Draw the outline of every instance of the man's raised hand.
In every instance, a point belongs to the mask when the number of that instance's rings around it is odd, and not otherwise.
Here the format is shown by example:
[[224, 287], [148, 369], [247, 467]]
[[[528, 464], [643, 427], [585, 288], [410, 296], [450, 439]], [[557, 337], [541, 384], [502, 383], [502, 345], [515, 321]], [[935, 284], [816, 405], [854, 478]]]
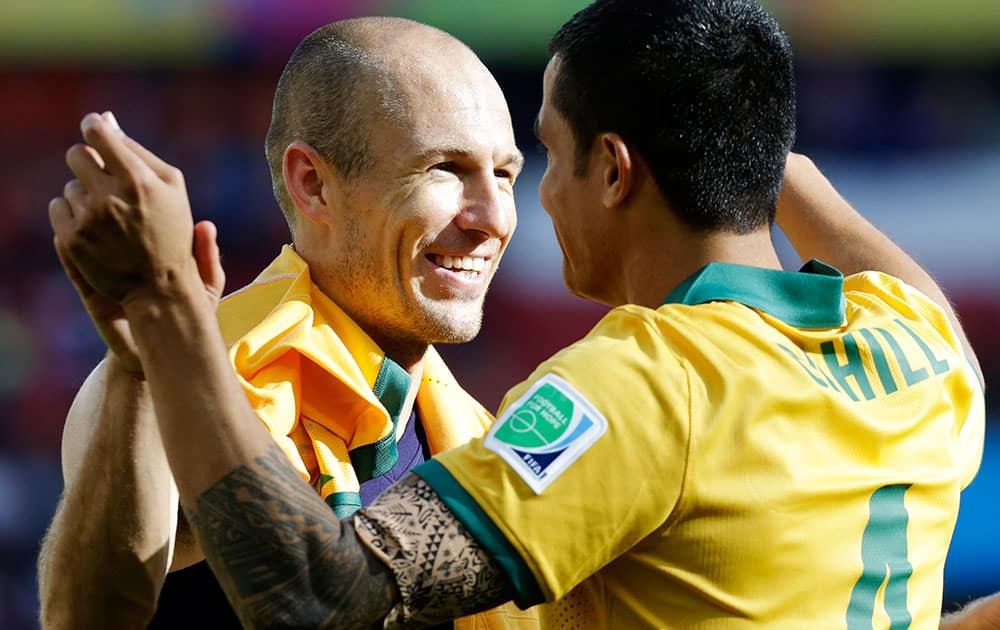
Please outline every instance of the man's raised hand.
[[67, 162], [78, 180], [67, 185], [68, 199], [86, 196], [90, 203], [74, 205], [68, 202], [50, 204], [50, 217], [58, 245], [64, 255], [76, 268], [84, 281], [102, 295], [120, 303], [128, 300], [138, 292], [167, 290], [177, 278], [198, 272], [193, 256], [193, 223], [182, 174], [130, 140], [107, 118], [92, 113], [84, 117], [81, 127], [86, 144], [73, 145], [67, 153]]
[[206, 221], [191, 226], [190, 210], [181, 173], [123, 133], [110, 113], [99, 116], [90, 113], [83, 121], [82, 128], [87, 144], [75, 144], [67, 153], [67, 163], [78, 179], [67, 182], [62, 195], [50, 201], [49, 212], [55, 234], [55, 247], [61, 263], [76, 289], [103, 339], [125, 369], [141, 375], [142, 369], [121, 303], [132, 292], [144, 287], [156, 290], [158, 280], [188, 269], [193, 261], [209, 299], [216, 303], [223, 292], [224, 279], [214, 225]]

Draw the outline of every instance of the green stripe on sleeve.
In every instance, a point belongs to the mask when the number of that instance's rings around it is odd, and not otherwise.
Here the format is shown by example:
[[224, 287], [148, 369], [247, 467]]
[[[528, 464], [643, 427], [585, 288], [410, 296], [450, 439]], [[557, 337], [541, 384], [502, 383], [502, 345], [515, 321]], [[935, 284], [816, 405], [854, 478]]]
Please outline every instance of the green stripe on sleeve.
[[510, 543], [472, 496], [468, 494], [445, 467], [432, 458], [411, 470], [430, 485], [445, 504], [498, 564], [513, 584], [516, 594], [513, 601], [523, 610], [544, 601], [544, 596], [534, 576], [514, 547]]

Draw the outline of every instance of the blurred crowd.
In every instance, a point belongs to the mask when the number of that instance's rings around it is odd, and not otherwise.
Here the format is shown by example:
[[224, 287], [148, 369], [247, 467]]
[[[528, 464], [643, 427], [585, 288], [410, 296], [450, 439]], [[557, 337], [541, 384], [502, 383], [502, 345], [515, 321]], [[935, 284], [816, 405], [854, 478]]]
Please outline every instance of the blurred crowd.
[[[129, 72], [0, 70], [0, 267], [0, 627], [12, 630], [37, 627], [34, 567], [39, 541], [62, 487], [59, 460], [62, 423], [76, 390], [103, 353], [103, 346], [60, 268], [52, 249], [46, 207], [70, 175], [62, 159], [66, 148], [80, 137], [76, 125], [86, 111], [112, 109], [129, 133], [184, 171], [196, 218], [217, 222], [230, 291], [250, 281], [288, 239], [287, 228], [272, 198], [263, 150], [274, 85], [281, 66], [233, 64], [208, 69]], [[800, 65], [800, 151], [839, 155], [843, 163], [1000, 152], [1000, 66], [921, 67], [860, 65], [842, 61], [834, 65]], [[489, 406], [495, 407], [504, 391], [551, 351], [584, 334], [604, 310], [570, 296], [559, 282], [559, 256], [553, 253], [547, 270], [507, 261], [488, 300], [484, 333], [473, 344], [444, 350], [461, 380]], [[983, 365], [991, 402], [1000, 391], [1000, 274], [966, 282], [959, 270], [980, 266], [974, 254], [955, 249], [954, 256], [967, 256], [942, 278], [958, 308]], [[541, 68], [495, 69], [509, 97], [521, 146], [528, 158], [528, 174], [518, 190], [523, 231], [546, 229], [532, 181], [544, 167], [530, 130], [539, 101]], [[532, 243], [532, 235], [517, 234], [509, 256], [535, 260], [517, 241]], [[981, 199], [983, 217], [1000, 214], [1000, 202], [995, 197]], [[992, 429], [1000, 429], [994, 407]], [[548, 278], [540, 289], [536, 273]]]

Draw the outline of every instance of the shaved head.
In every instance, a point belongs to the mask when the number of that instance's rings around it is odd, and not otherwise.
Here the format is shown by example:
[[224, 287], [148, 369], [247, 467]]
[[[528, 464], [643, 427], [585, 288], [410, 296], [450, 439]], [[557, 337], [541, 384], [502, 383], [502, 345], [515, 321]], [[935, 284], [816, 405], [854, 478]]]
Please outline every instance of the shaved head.
[[265, 146], [275, 197], [294, 231], [296, 212], [285, 185], [283, 173], [283, 153], [292, 142], [301, 141], [310, 145], [347, 180], [366, 173], [375, 163], [371, 145], [373, 126], [383, 121], [400, 117], [414, 94], [402, 84], [415, 71], [440, 68], [442, 74], [458, 60], [481, 63], [468, 47], [450, 35], [436, 28], [401, 18], [385, 17], [365, 17], [331, 23], [318, 29], [306, 37], [294, 51], [279, 80], [274, 97], [271, 124], [266, 137]]
[[312, 281], [346, 313], [387, 353], [401, 361], [423, 357], [429, 343], [468, 341], [479, 331], [485, 292], [517, 223], [512, 186], [524, 160], [517, 148], [506, 100], [494, 76], [467, 46], [443, 31], [402, 18], [358, 18], [329, 24], [310, 34], [296, 49], [279, 80], [266, 145], [274, 190], [291, 228], [295, 250], [309, 266]]

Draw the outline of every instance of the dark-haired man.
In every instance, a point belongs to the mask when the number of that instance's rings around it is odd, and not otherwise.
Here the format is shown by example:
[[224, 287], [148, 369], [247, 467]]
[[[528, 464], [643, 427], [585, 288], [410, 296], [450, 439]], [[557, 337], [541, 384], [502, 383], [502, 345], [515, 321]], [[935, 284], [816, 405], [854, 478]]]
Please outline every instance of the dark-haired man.
[[[130, 219], [114, 209], [75, 217], [54, 206], [52, 220], [65, 255], [87, 267], [96, 289], [122, 304], [135, 334], [184, 508], [213, 568], [246, 625], [316, 627], [416, 626], [444, 620], [512, 598], [522, 607], [542, 602], [543, 625], [556, 628], [871, 627], [877, 615], [897, 628], [935, 627], [940, 620], [942, 570], [962, 488], [974, 476], [982, 450], [983, 396], [974, 355], [940, 289], [918, 265], [846, 204], [807, 159], [788, 155], [795, 135], [791, 51], [776, 23], [752, 0], [599, 0], [569, 21], [554, 37], [537, 129], [550, 157], [539, 192], [563, 248], [565, 281], [574, 292], [615, 307], [586, 338], [559, 352], [508, 393], [489, 435], [427, 461], [348, 521], [334, 519], [261, 430], [223, 359], [223, 344], [188, 249], [168, 243], [146, 247], [117, 226]], [[187, 216], [182, 186], [130, 205], [149, 241], [168, 228], [163, 208], [176, 220]], [[102, 154], [129, 156], [126, 143], [95, 115], [84, 121], [85, 140]], [[769, 235], [775, 216], [807, 263], [800, 272], [782, 272]], [[147, 167], [133, 162], [113, 175], [109, 198], [132, 196]], [[185, 396], [181, 374], [203, 377], [212, 396]], [[152, 271], [141, 278], [116, 271], [116, 265]], [[154, 354], [155, 338], [179, 340]], [[129, 256], [98, 258], [130, 247]]]
[[[512, 187], [522, 165], [504, 96], [490, 73], [468, 47], [437, 29], [399, 18], [366, 18], [329, 24], [306, 37], [291, 57], [278, 83], [266, 148], [275, 195], [291, 229], [293, 242], [254, 282], [221, 301], [218, 316], [242, 390], [297, 474], [312, 484], [333, 515], [348, 517], [419, 461], [484, 433], [493, 417], [461, 389], [431, 344], [466, 342], [479, 332], [484, 295], [516, 224]], [[68, 417], [63, 441], [66, 490], [40, 559], [42, 618], [46, 627], [146, 627], [166, 573], [201, 561], [205, 556], [183, 522], [177, 530], [177, 497], [129, 326], [119, 306], [91, 289], [88, 266], [62, 257], [112, 352], [84, 385]], [[202, 562], [170, 578], [152, 627], [175, 627], [199, 608], [199, 621], [217, 627], [237, 623], [220, 591], [216, 599], [203, 594], [218, 587]], [[195, 251], [211, 302], [217, 302], [223, 280], [212, 226], [204, 222], [194, 229]], [[81, 216], [98, 204], [108, 178], [93, 172], [66, 186], [66, 204]], [[511, 606], [458, 622], [457, 627], [536, 627], [533, 616]], [[79, 145], [67, 154], [71, 167], [116, 162]], [[176, 171], [131, 143], [158, 176], [177, 178]], [[211, 393], [196, 376], [188, 375], [188, 390]], [[182, 230], [171, 237], [190, 244]]]

